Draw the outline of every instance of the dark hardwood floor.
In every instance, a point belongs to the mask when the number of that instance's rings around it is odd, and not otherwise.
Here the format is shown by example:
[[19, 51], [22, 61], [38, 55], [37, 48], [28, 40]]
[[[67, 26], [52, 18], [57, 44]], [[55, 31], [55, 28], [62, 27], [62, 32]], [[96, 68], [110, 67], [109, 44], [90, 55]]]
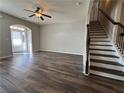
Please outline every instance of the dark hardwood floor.
[[80, 56], [71, 55], [55, 53], [45, 52], [40, 52], [32, 55], [28, 54], [17, 54], [12, 58], [10, 58], [5, 60], [1, 60], [0, 63], [0, 93], [124, 93], [124, 82], [117, 81], [100, 77], [92, 75], [89, 76], [91, 77], [84, 77], [82, 74], [82, 59], [84, 59]]

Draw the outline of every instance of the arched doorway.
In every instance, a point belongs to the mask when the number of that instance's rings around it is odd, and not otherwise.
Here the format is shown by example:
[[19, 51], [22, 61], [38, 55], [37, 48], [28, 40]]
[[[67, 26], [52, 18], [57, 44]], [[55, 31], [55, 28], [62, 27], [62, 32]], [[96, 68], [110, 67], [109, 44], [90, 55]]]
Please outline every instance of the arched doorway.
[[27, 27], [23, 25], [15, 24], [16, 25], [11, 25], [10, 28], [11, 34], [12, 48], [12, 52], [15, 53], [32, 53], [32, 36], [31, 29], [30, 29]]

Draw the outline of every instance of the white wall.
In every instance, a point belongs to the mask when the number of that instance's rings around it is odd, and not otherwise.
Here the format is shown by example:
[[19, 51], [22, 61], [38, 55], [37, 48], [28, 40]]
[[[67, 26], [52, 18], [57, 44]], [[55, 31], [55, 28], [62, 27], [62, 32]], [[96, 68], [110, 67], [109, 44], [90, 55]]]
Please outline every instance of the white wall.
[[120, 22], [124, 25], [124, 2], [123, 0], [121, 12]]
[[86, 33], [86, 31], [84, 29], [86, 25], [82, 22], [76, 22], [72, 23], [63, 23], [55, 24], [45, 25], [41, 26], [41, 34], [40, 32], [41, 36], [41, 50], [47, 51], [58, 52], [64, 53], [75, 54], [82, 55], [85, 51], [84, 52], [85, 48], [85, 38], [84, 40]]
[[[121, 12], [122, 4], [122, 0], [99, 0], [101, 1], [100, 4], [100, 9], [101, 9], [109, 16], [116, 22], [119, 22], [120, 20]], [[108, 20], [103, 14], [99, 12], [99, 20], [101, 24], [105, 27], [106, 31], [113, 42], [114, 42], [115, 38], [115, 35], [117, 27], [114, 25], [109, 21]]]
[[85, 7], [81, 10], [83, 10], [81, 14], [82, 14], [82, 20], [75, 22], [65, 23], [61, 23], [49, 24], [43, 25], [41, 26], [40, 37], [40, 44], [41, 50], [46, 51], [58, 52], [63, 53], [73, 54], [82, 55], [85, 57], [83, 59], [85, 63], [86, 59], [86, 43], [87, 29], [87, 25], [89, 22], [90, 13], [89, 13], [91, 9], [89, 8], [93, 7], [88, 5], [92, 5], [93, 0], [87, 0], [87, 6], [83, 6]]
[[41, 50], [44, 51], [48, 51], [64, 53], [73, 54], [82, 55], [83, 57], [83, 73], [86, 74], [85, 72], [86, 70], [87, 55], [86, 54], [86, 47], [87, 31], [87, 24], [89, 24], [91, 8], [92, 8], [93, 2], [95, 0], [87, 0], [87, 6], [83, 7], [81, 14], [82, 14], [82, 20], [76, 22], [66, 23], [58, 23], [54, 24], [44, 25], [41, 26], [40, 36], [41, 40], [40, 38]]
[[87, 24], [89, 24], [92, 19], [91, 18], [92, 14], [92, 10], [94, 2], [94, 0], [90, 0], [89, 5], [87, 18]]
[[100, 8], [109, 16], [114, 20], [118, 22], [119, 21], [120, 21], [121, 10], [122, 6], [122, 1], [124, 0], [100, 0]]
[[12, 51], [11, 38], [10, 26], [13, 25], [18, 24], [26, 26], [32, 30], [32, 39], [33, 51], [41, 49], [40, 48], [40, 26], [37, 25], [26, 21], [20, 19], [6, 14], [2, 12], [0, 12], [0, 15], [4, 16], [2, 17], [4, 18], [0, 18], [0, 57], [8, 56], [12, 55]]
[[91, 7], [92, 11], [90, 11], [90, 21], [97, 21], [98, 13], [99, 0], [91, 0], [91, 4], [93, 4], [89, 7]]

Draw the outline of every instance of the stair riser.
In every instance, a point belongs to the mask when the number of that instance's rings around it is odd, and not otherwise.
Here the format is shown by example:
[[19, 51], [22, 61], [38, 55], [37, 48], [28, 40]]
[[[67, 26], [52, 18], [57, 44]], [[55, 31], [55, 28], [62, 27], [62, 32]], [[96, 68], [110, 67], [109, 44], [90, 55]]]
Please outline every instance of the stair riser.
[[115, 61], [109, 61], [98, 59], [94, 59], [90, 58], [91, 63], [92, 62], [99, 63], [112, 65], [119, 66], [124, 66], [120, 64]]
[[103, 50], [105, 49], [108, 50], [106, 49], [110, 50], [114, 50], [113, 47], [109, 46], [90, 46], [90, 48], [99, 49], [103, 49]]
[[103, 31], [105, 30], [90, 30], [91, 35], [92, 34], [97, 33], [101, 34], [101, 33], [105, 34], [106, 32]]
[[106, 39], [108, 37], [106, 36], [90, 36], [91, 39], [97, 39], [98, 40], [102, 38]]
[[93, 31], [98, 30], [103, 30], [104, 32], [104, 28], [100, 28], [99, 27], [95, 28], [89, 28], [91, 32], [93, 29]]
[[118, 66], [106, 64], [101, 63], [91, 62], [90, 65], [93, 66], [103, 68], [105, 68], [109, 70], [110, 69], [119, 71], [123, 71], [124, 67], [122, 66]]
[[115, 50], [103, 49], [99, 49], [91, 48], [88, 50], [91, 50], [102, 51], [100, 52], [105, 51], [116, 52]]
[[110, 43], [110, 41], [106, 40], [91, 40], [93, 39], [90, 40], [92, 44], [93, 41], [93, 43], [97, 42], [102, 43], [107, 43], [105, 42]]
[[118, 80], [120, 81], [124, 81], [124, 77], [122, 76], [115, 75], [107, 73], [97, 71], [91, 70], [90, 69], [90, 73], [96, 75], [108, 78]]
[[90, 39], [91, 41], [92, 44], [92, 41], [109, 41], [110, 43], [110, 39], [106, 38], [102, 38], [104, 37], [100, 38], [92, 38]]
[[97, 59], [95, 60], [100, 59], [106, 61], [118, 62], [120, 60], [117, 58], [106, 57], [96, 56], [90, 56], [91, 59]]
[[95, 44], [106, 45], [113, 45], [109, 42], [92, 42], [91, 40], [90, 44]]
[[90, 53], [91, 57], [93, 54], [93, 56], [97, 56], [108, 57], [112, 57], [110, 58], [114, 57], [112, 58], [118, 58], [120, 57], [110, 54], [102, 54], [94, 53]]
[[114, 45], [106, 45], [94, 44], [90, 44], [90, 46], [107, 46], [105, 47], [110, 46], [112, 47]]
[[101, 54], [111, 55], [118, 56], [116, 53], [114, 53], [106, 51], [101, 51], [103, 52], [99, 51], [95, 50], [96, 51], [92, 50], [91, 49], [90, 53]]
[[108, 36], [106, 34], [102, 33], [91, 33], [90, 36]]
[[101, 34], [90, 34], [90, 37], [109, 37], [107, 35]]

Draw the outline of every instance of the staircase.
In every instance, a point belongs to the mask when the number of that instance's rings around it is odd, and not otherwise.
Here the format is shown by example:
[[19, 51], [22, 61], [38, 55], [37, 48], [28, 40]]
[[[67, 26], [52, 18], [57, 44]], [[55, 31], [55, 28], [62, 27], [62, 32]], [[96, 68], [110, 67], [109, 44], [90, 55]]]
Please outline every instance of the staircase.
[[108, 78], [114, 79], [117, 80], [124, 81], [124, 65], [122, 65], [121, 66], [120, 61], [122, 61], [119, 56], [116, 50], [111, 42], [111, 41], [108, 37], [103, 27], [104, 26], [102, 26], [97, 22], [92, 22], [90, 25], [89, 29], [90, 39], [90, 73], [96, 75], [102, 76]]

